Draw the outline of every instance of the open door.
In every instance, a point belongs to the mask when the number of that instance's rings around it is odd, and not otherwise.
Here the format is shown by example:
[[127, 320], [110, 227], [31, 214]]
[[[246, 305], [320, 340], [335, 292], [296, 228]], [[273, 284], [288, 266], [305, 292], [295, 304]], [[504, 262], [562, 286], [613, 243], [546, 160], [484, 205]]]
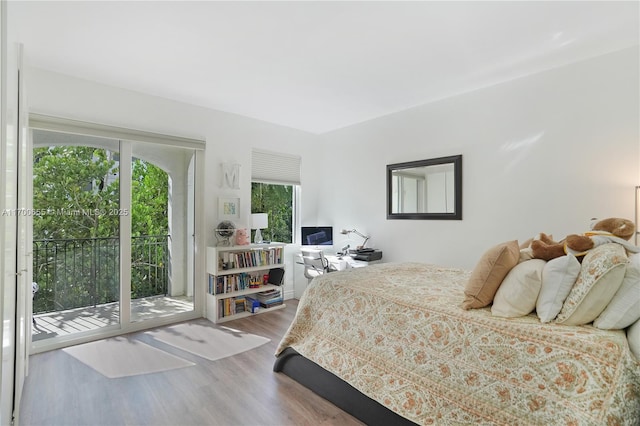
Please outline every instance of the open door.
[[0, 424], [13, 424], [18, 412], [23, 385], [27, 370], [30, 340], [28, 319], [30, 290], [31, 251], [29, 215], [30, 209], [30, 150], [24, 111], [24, 92], [21, 79], [22, 46], [7, 42], [6, 2], [2, 2], [0, 13], [2, 63], [0, 67], [2, 103], [0, 109], [1, 138], [3, 142], [0, 154], [0, 173], [3, 184], [0, 188], [0, 205], [2, 213], [0, 217], [0, 237], [2, 254], [0, 258], [1, 303], [0, 308], [3, 324], [1, 335], [2, 340], [0, 378]]

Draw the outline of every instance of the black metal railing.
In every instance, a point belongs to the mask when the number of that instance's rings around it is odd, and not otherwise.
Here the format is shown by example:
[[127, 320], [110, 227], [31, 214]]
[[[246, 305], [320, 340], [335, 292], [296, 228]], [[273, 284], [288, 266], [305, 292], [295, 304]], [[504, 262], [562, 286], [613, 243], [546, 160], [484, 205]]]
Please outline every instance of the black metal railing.
[[[120, 293], [120, 249], [119, 236], [98, 238], [68, 239], [46, 239], [33, 241], [34, 268], [33, 279], [38, 285], [38, 290], [34, 298], [33, 309], [34, 314], [92, 306], [118, 301]], [[168, 242], [170, 237], [166, 235], [132, 237], [131, 250], [131, 299], [166, 294], [168, 290]]]

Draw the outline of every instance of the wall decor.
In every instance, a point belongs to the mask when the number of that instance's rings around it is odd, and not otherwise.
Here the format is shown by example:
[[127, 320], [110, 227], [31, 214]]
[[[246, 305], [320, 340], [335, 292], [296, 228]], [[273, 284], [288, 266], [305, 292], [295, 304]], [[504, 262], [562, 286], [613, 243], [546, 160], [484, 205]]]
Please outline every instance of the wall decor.
[[233, 198], [219, 197], [218, 202], [218, 220], [231, 219], [240, 219], [240, 205], [239, 207], [240, 199], [238, 198]]
[[441, 220], [445, 219], [462, 220], [462, 155], [452, 156], [400, 163], [387, 165], [387, 219], [424, 219]]
[[222, 172], [222, 187], [230, 189], [239, 189], [240, 187], [239, 183], [240, 175], [240, 164], [223, 163], [221, 164]]

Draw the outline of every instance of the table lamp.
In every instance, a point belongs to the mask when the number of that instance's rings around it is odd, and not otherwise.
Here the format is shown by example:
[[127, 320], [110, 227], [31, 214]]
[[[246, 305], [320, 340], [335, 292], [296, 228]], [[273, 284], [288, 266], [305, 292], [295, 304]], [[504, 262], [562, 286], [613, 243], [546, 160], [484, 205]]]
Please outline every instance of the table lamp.
[[254, 238], [254, 243], [258, 244], [264, 242], [261, 232], [261, 228], [262, 229], [268, 228], [268, 213], [253, 213], [251, 216], [252, 225], [251, 228], [256, 230]]
[[341, 229], [341, 234], [347, 235], [351, 233], [353, 233], [365, 239], [364, 240], [362, 244], [356, 248], [360, 249], [365, 248], [365, 246], [367, 242], [370, 237], [362, 234], [355, 229], [349, 230], [345, 229]]

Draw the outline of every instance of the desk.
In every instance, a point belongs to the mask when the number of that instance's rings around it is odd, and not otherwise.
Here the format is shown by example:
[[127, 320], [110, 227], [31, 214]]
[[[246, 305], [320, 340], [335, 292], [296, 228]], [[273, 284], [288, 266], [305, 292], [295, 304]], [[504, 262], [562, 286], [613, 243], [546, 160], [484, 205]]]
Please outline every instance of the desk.
[[[368, 262], [354, 259], [350, 256], [326, 255], [324, 256], [329, 263], [330, 272], [348, 270], [348, 269], [365, 267], [376, 263], [380, 263], [381, 260], [372, 261]], [[310, 281], [304, 276], [304, 263], [302, 255], [299, 251], [298, 253], [294, 254], [294, 263], [297, 265], [301, 265], [294, 268], [294, 296], [296, 299], [300, 299]]]
[[375, 262], [370, 262], [358, 260], [353, 259], [351, 256], [344, 256], [328, 255], [324, 257], [328, 260], [330, 270], [336, 271], [340, 271], [353, 268], [365, 267]]
[[[365, 267], [375, 263], [379, 263], [380, 260], [370, 262], [358, 260], [354, 259], [350, 256], [324, 255], [325, 259], [329, 262], [329, 267], [331, 271], [340, 271], [348, 269], [355, 268]], [[295, 262], [298, 264], [304, 265], [304, 262], [301, 253], [297, 253], [295, 257]]]

